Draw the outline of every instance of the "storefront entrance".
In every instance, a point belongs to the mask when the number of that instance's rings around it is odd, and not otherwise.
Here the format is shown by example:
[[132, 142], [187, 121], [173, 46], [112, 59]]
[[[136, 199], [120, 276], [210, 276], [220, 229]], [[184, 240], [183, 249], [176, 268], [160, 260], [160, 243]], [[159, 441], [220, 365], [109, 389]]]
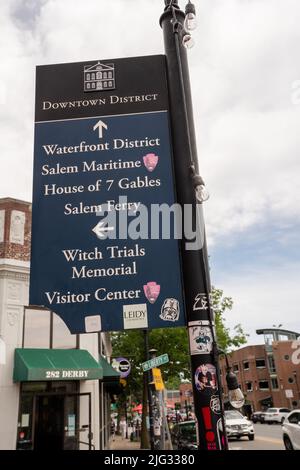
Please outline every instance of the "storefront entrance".
[[35, 417], [35, 428], [34, 449], [37, 450], [51, 449], [56, 450], [62, 450], [64, 447], [64, 395], [55, 395], [53, 396], [36, 396]]
[[[20, 408], [18, 428], [17, 449], [40, 450], [76, 450], [83, 446], [87, 449], [92, 449], [91, 416], [91, 393], [76, 393], [77, 386], [77, 382], [37, 382], [35, 383], [23, 383], [21, 392], [20, 403]], [[80, 414], [84, 419], [84, 423], [80, 425]]]

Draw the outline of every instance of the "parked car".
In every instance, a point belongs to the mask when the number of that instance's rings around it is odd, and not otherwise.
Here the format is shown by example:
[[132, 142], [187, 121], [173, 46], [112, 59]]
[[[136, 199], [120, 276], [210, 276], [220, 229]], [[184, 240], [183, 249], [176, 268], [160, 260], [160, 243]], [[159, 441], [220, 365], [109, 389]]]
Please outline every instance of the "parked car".
[[290, 412], [291, 410], [287, 408], [270, 408], [266, 411], [264, 419], [266, 423], [270, 424], [275, 423], [283, 423], [284, 420]]
[[261, 411], [256, 412], [252, 413], [251, 418], [252, 422], [254, 423], [261, 422], [259, 423], [264, 423], [265, 421], [264, 416], [265, 418], [265, 412]]
[[197, 450], [196, 426], [195, 421], [191, 420], [192, 421], [185, 421], [175, 424], [171, 431], [171, 438], [173, 449], [184, 450]]
[[286, 450], [300, 450], [300, 410], [294, 410], [288, 414], [288, 415], [284, 420], [282, 427], [283, 439]]
[[252, 441], [255, 437], [253, 425], [251, 421], [250, 421], [237, 410], [225, 410], [226, 433], [228, 438], [236, 438], [238, 439], [244, 436], [248, 437], [248, 439]]

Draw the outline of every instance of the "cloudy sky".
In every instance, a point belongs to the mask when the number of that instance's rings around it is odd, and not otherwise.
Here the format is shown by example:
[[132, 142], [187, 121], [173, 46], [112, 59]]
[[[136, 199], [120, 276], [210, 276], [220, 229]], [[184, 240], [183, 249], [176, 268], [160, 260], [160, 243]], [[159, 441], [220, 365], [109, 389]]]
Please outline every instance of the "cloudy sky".
[[[195, 46], [189, 53], [189, 58], [200, 168], [211, 195], [205, 209], [213, 283], [234, 299], [234, 308], [227, 318], [228, 327], [241, 322], [253, 343], [262, 342], [255, 334], [255, 329], [282, 323], [285, 328], [300, 331], [298, 290], [300, 286], [300, 243], [299, 239], [300, 213], [300, 55], [300, 0], [194, 0], [198, 16], [198, 29], [194, 32]], [[116, 58], [163, 53], [163, 42], [158, 20], [165, 3], [161, 0], [0, 0], [0, 196], [31, 200], [33, 149], [33, 122], [35, 66], [41, 64]], [[183, 8], [186, 2], [179, 0]]]

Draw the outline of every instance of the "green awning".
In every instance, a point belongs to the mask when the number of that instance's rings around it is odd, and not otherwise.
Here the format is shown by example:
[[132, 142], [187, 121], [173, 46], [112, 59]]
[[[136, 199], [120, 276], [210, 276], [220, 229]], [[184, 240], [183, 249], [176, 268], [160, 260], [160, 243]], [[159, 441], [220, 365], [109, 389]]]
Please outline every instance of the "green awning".
[[88, 351], [76, 349], [69, 350], [59, 349], [30, 349], [16, 348], [15, 354], [13, 378], [14, 382], [33, 381], [75, 380], [89, 380], [93, 379], [100, 380], [103, 378], [103, 370], [101, 366], [91, 355]]
[[102, 380], [105, 386], [106, 391], [111, 394], [111, 399], [114, 395], [118, 395], [123, 392], [123, 388], [120, 383], [120, 373], [115, 370], [102, 355], [99, 358], [99, 362], [103, 370], [103, 380]]
[[103, 382], [119, 382], [120, 378], [120, 373], [115, 370], [102, 355], [99, 358], [100, 366], [102, 367], [103, 371]]

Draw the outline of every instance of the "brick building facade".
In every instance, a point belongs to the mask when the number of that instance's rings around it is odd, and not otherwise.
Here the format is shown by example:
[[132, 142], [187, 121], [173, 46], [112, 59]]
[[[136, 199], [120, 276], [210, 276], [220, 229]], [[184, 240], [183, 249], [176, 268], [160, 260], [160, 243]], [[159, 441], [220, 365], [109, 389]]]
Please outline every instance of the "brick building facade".
[[[60, 449], [105, 449], [109, 447], [110, 425], [110, 400], [111, 388], [119, 383], [119, 376], [105, 359], [112, 352], [109, 333], [95, 333], [72, 335], [59, 317], [54, 313], [42, 307], [29, 306], [29, 289], [31, 234], [31, 203], [10, 198], [0, 198], [0, 450], [52, 448], [54, 444]], [[90, 361], [97, 372], [97, 376], [88, 377]], [[60, 367], [65, 369], [58, 380], [51, 379], [60, 373]], [[31, 357], [31, 363], [26, 370], [26, 357]], [[78, 374], [83, 367], [87, 369], [85, 376]], [[60, 366], [50, 361], [56, 357], [60, 362]], [[36, 376], [30, 375], [30, 370], [35, 370]], [[86, 368], [83, 363], [83, 358], [87, 358]], [[80, 357], [78, 364], [73, 358]], [[36, 366], [36, 357], [40, 365]], [[40, 364], [44, 361], [44, 369]]]
[[189, 406], [194, 407], [193, 399], [193, 395], [192, 384], [190, 383], [181, 383], [179, 387], [180, 397], [180, 401], [181, 409], [185, 409], [186, 405]]
[[29, 262], [30, 258], [31, 230], [31, 204], [26, 202], [10, 198], [0, 199], [0, 259], [13, 259], [26, 262]]
[[[293, 339], [284, 341], [273, 341], [263, 345], [247, 346], [233, 352], [229, 357], [229, 361], [233, 369], [236, 374], [247, 403], [251, 405], [253, 411], [258, 411], [263, 410], [271, 406], [277, 407], [300, 408], [300, 343]], [[221, 371], [221, 377], [225, 400], [228, 395], [228, 391], [226, 383], [226, 366], [225, 359], [221, 359], [220, 367]]]

